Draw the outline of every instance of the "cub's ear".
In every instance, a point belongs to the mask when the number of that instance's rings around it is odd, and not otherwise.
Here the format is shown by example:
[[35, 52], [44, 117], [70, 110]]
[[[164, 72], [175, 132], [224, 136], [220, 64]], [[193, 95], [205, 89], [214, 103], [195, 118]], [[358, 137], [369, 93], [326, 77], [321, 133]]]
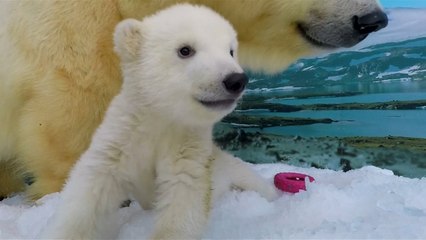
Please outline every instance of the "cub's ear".
[[116, 52], [123, 62], [130, 62], [136, 60], [139, 56], [141, 50], [142, 40], [142, 25], [140, 21], [133, 19], [128, 19], [121, 22], [116, 26], [114, 34], [114, 51]]

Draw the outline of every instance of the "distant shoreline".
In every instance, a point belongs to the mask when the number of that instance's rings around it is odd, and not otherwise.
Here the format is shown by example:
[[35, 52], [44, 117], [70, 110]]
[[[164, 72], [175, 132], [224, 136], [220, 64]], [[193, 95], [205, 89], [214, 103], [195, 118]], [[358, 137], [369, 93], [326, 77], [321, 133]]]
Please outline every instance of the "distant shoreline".
[[[365, 137], [359, 136], [357, 137], [345, 137], [341, 138], [343, 142], [349, 145], [357, 148], [366, 149], [372, 148], [393, 149], [397, 149], [409, 151], [413, 152], [426, 153], [426, 139], [424, 138], [398, 137], [400, 136], [375, 137]], [[426, 166], [426, 158], [425, 160], [425, 168]]]
[[274, 103], [266, 103], [262, 97], [256, 100], [252, 96], [250, 100], [243, 100], [241, 104], [236, 108], [238, 109], [223, 119], [222, 122], [237, 125], [243, 128], [246, 127], [254, 127], [262, 129], [270, 127], [287, 126], [307, 125], [320, 123], [329, 124], [337, 121], [330, 118], [322, 118], [318, 119], [310, 118], [301, 118], [287, 117], [254, 115], [250, 113], [251, 111], [264, 110], [280, 113], [295, 112], [305, 110], [321, 111], [326, 110], [422, 110], [426, 109], [426, 100], [404, 101], [390, 101], [386, 102], [364, 103], [320, 104], [298, 105], [289, 105]]

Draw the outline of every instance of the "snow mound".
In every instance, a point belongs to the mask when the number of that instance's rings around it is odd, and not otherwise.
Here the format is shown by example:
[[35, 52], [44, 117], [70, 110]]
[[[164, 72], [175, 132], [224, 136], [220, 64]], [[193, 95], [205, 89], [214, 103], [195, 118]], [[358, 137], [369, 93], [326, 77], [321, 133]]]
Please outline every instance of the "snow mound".
[[[214, 205], [205, 234], [206, 239], [327, 239], [391, 239], [426, 239], [426, 200], [426, 178], [414, 179], [395, 176], [391, 171], [369, 166], [346, 173], [312, 168], [299, 168], [281, 164], [262, 164], [253, 166], [261, 175], [267, 178], [272, 182], [273, 176], [278, 172], [298, 172], [308, 174], [316, 178], [316, 182], [307, 185], [307, 191], [296, 194], [283, 193], [281, 197], [273, 202], [268, 202], [256, 193], [232, 191]], [[21, 195], [0, 201], [0, 239], [35, 239], [45, 225], [55, 209], [60, 195], [56, 193], [47, 196], [34, 204], [26, 204]], [[148, 239], [153, 223], [153, 211], [143, 211], [136, 203], [132, 203], [129, 207], [120, 209], [116, 217], [121, 228], [119, 234], [119, 239]]]

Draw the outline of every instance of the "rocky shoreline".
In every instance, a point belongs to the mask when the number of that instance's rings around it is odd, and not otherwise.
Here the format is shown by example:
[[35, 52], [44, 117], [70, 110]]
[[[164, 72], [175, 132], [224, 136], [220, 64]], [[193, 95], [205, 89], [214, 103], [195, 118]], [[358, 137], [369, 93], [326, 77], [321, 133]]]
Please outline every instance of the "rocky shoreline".
[[295, 118], [283, 117], [259, 116], [240, 114], [231, 114], [224, 118], [221, 122], [233, 124], [242, 128], [252, 128], [254, 127], [262, 129], [268, 127], [286, 126], [303, 125], [307, 125], [319, 123], [329, 124], [336, 121], [329, 118], [311, 119], [313, 118]]
[[261, 131], [253, 132], [232, 126], [229, 124], [221, 123], [216, 126], [214, 133], [215, 139], [220, 147], [248, 162], [255, 163], [276, 163], [280, 162], [296, 166], [307, 167], [312, 167], [336, 170], [348, 171], [359, 168], [366, 165], [371, 165], [391, 170], [397, 175], [413, 178], [421, 178], [426, 176], [426, 139], [409, 138], [393, 136], [383, 137], [349, 137], [345, 138], [331, 137], [317, 137], [284, 136], [260, 133]]
[[388, 102], [368, 103], [358, 103], [336, 104], [323, 104], [303, 105], [300, 107], [304, 110], [409, 110], [422, 109], [426, 107], [426, 100], [419, 100], [415, 101], [392, 101]]

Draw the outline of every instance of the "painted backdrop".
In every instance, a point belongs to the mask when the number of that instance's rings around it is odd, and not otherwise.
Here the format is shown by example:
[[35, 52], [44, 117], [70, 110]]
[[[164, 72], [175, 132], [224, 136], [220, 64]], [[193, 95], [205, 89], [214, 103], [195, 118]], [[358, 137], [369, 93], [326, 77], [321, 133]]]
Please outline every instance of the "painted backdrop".
[[247, 161], [255, 163], [276, 162], [283, 162], [299, 166], [326, 168], [346, 171], [366, 165], [372, 165], [393, 170], [395, 174], [410, 177], [426, 177], [426, 1], [420, 0], [386, 0], [382, 2], [389, 16], [389, 24], [387, 28], [372, 35], [355, 48], [330, 54], [316, 58], [303, 59], [295, 63], [286, 71], [275, 76], [268, 76], [252, 73], [248, 91], [237, 110], [217, 125], [215, 135], [218, 143], [224, 148]]

